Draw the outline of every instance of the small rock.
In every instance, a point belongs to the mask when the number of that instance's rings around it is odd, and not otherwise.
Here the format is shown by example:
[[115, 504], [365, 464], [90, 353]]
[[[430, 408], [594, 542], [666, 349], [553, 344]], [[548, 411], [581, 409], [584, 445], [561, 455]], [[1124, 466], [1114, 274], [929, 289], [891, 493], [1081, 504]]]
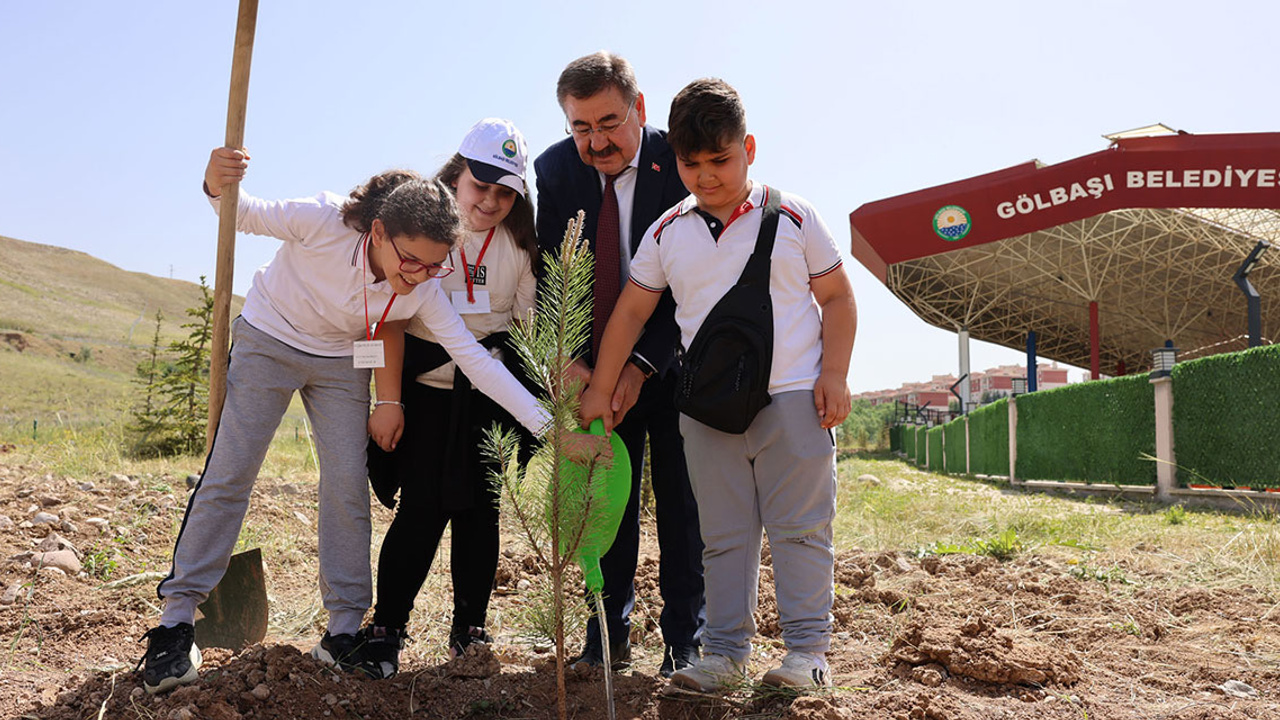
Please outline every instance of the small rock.
[[268, 699], [271, 693], [269, 687], [264, 683], [259, 683], [252, 689], [251, 693], [257, 700], [264, 700]]
[[326, 704], [331, 706], [335, 705], [339, 701], [335, 694], [329, 693], [324, 696], [323, 700]]
[[15, 524], [13, 520], [6, 515], [0, 515], [0, 531], [7, 531], [14, 528]]
[[109, 530], [109, 523], [105, 518], [97, 517], [85, 519], [86, 524], [96, 528], [100, 534], [106, 534]]
[[860, 485], [868, 487], [876, 487], [882, 484], [879, 478], [870, 474], [863, 474], [856, 477], [856, 482]]
[[28, 497], [35, 492], [33, 488], [20, 488], [16, 493], [16, 497], [20, 499]]
[[77, 488], [82, 491], [87, 492], [92, 492], [95, 488], [94, 483], [87, 481], [82, 481], [77, 484]]
[[56, 533], [51, 533], [42, 540], [36, 549], [40, 552], [45, 553], [63, 550], [69, 550], [76, 554], [77, 557], [82, 557], [82, 553], [71, 543]]
[[310, 525], [310, 520], [302, 512], [298, 511], [294, 511], [293, 514], [296, 519], [305, 524]]
[[82, 569], [81, 562], [74, 551], [68, 550], [59, 550], [57, 551], [37, 553], [28, 561], [35, 567], [51, 567], [60, 569], [70, 575], [78, 575]]
[[47, 565], [42, 567], [39, 572], [44, 575], [57, 578], [64, 577], [68, 574], [65, 571], [58, 567], [50, 566]]
[[129, 483], [130, 479], [126, 476], [121, 474], [113, 474], [109, 477], [111, 481], [117, 483], [125, 484]]
[[37, 512], [31, 519], [32, 524], [56, 524], [60, 523], [60, 519], [55, 515], [45, 512]]
[[23, 589], [24, 583], [20, 581], [15, 581], [8, 587], [0, 597], [0, 606], [4, 606], [11, 605], [16, 602]]
[[140, 686], [134, 688], [130, 693], [130, 698], [136, 700], [140, 699], [145, 693], [145, 690]]
[[202, 476], [198, 474], [188, 474], [185, 479], [185, 484], [188, 489], [194, 489], [199, 482]]
[[196, 716], [194, 712], [189, 708], [192, 706], [184, 706], [182, 707], [176, 708], [169, 713], [168, 720], [193, 720]]
[[912, 679], [927, 687], [936, 687], [940, 686], [947, 676], [947, 671], [942, 665], [934, 663], [929, 664], [917, 667], [912, 670]]
[[1253, 699], [1258, 697], [1258, 691], [1251, 686], [1243, 682], [1235, 680], [1229, 680], [1216, 687], [1229, 696], [1244, 699]]
[[56, 496], [49, 494], [42, 494], [37, 499], [41, 506], [46, 507], [50, 507], [63, 504], [63, 500]]
[[521, 592], [528, 591], [532, 587], [532, 583], [527, 579], [521, 578], [517, 583], [517, 590]]
[[65, 521], [70, 520], [79, 520], [82, 514], [78, 507], [72, 506], [67, 506], [59, 510], [58, 514], [61, 519]]
[[78, 527], [69, 520], [64, 520], [59, 524], [62, 531], [70, 535], [74, 535], [78, 534]]

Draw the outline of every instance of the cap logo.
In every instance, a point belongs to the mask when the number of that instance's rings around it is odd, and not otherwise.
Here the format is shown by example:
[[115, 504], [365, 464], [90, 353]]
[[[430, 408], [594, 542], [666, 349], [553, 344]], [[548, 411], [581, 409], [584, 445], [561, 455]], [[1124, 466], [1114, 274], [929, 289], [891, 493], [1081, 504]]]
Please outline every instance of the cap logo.
[[516, 144], [513, 139], [508, 139], [502, 143], [502, 151], [505, 156], [509, 158], [514, 158], [517, 153], [517, 149]]
[[951, 242], [957, 241], [965, 237], [970, 232], [972, 225], [970, 215], [965, 209], [957, 205], [948, 205], [939, 209], [935, 214], [933, 220], [933, 228], [935, 233], [944, 240]]

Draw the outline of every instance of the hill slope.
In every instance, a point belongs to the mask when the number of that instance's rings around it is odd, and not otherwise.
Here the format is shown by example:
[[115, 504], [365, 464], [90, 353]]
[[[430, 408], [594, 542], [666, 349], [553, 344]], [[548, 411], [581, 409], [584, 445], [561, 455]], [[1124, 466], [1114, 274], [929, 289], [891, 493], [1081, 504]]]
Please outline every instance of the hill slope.
[[[201, 294], [197, 284], [124, 270], [81, 252], [0, 236], [0, 378], [0, 427], [31, 427], [34, 420], [42, 424], [110, 420], [128, 406], [135, 366], [144, 356], [152, 342], [156, 310], [163, 312], [162, 345], [185, 335], [186, 309], [199, 305]], [[235, 297], [232, 304], [232, 314], [238, 313], [244, 298]]]

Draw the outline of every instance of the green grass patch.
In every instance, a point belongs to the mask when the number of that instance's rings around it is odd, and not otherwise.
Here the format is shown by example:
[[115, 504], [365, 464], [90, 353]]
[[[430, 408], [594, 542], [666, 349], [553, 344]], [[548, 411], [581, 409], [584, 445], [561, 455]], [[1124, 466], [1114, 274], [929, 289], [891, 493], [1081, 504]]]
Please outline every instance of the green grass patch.
[[[1118, 583], [1121, 577], [1136, 583], [1144, 568], [1157, 568], [1172, 581], [1226, 587], [1248, 582], [1280, 600], [1280, 528], [1274, 514], [1242, 505], [1236, 513], [1186, 509], [1179, 524], [1169, 523], [1166, 507], [1152, 503], [1094, 497], [1077, 499], [1027, 491], [1002, 484], [924, 472], [898, 460], [858, 458], [839, 463], [838, 513], [834, 525], [837, 550], [858, 547], [870, 551], [898, 550], [919, 553], [947, 551], [981, 553], [997, 556], [1034, 554], [1057, 558], [1071, 566], [1084, 564], [1088, 573], [1109, 575], [1108, 582]], [[855, 477], [868, 473], [882, 480], [879, 485], [856, 483]]]
[[35, 297], [39, 297], [41, 293], [35, 289], [24, 284], [2, 278], [0, 278], [0, 286], [11, 288], [28, 295]]

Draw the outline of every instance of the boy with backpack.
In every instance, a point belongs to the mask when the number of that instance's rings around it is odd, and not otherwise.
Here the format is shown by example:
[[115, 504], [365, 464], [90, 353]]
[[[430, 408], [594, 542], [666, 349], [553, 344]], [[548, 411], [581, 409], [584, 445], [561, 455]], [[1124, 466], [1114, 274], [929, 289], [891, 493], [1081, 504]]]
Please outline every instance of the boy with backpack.
[[680, 423], [704, 541], [707, 616], [702, 660], [672, 676], [672, 685], [700, 692], [721, 692], [744, 682], [754, 632], [762, 529], [769, 535], [779, 613], [787, 654], [781, 665], [764, 674], [763, 682], [774, 686], [819, 687], [832, 684], [825, 656], [830, 642], [834, 559], [832, 535], [836, 490], [834, 441], [830, 431], [848, 415], [851, 401], [846, 379], [856, 327], [854, 296], [832, 236], [814, 208], [803, 199], [751, 181], [747, 176], [756, 148], [738, 92], [720, 79], [701, 79], [688, 84], [671, 102], [668, 140], [676, 154], [680, 177], [692, 194], [648, 229], [605, 333], [592, 382], [581, 400], [583, 424], [599, 416], [610, 429], [628, 409], [613, 387], [634, 342], [665, 289], [672, 289], [683, 348]]

